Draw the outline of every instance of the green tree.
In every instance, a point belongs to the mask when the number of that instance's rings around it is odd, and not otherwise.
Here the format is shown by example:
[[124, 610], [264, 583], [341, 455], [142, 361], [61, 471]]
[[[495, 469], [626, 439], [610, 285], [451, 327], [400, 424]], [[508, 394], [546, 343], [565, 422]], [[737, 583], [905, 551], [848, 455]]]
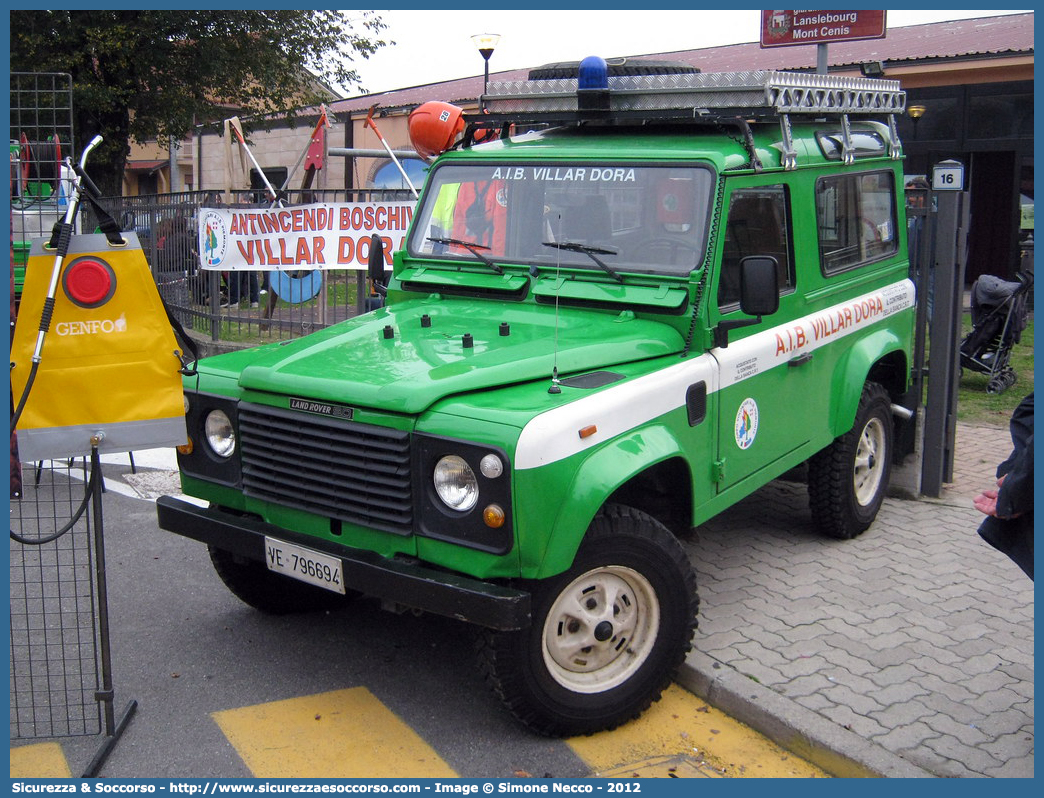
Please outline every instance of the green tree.
[[372, 11], [282, 10], [246, 11], [109, 10], [11, 10], [10, 15], [11, 72], [60, 72], [72, 75], [75, 145], [81, 149], [94, 135], [103, 135], [104, 143], [92, 153], [87, 171], [104, 194], [118, 195], [131, 141], [180, 141], [198, 124], [234, 115], [293, 117], [293, 110], [322, 100], [319, 81], [346, 87], [360, 83], [352, 61], [367, 57], [389, 42], [377, 38], [387, 25]]

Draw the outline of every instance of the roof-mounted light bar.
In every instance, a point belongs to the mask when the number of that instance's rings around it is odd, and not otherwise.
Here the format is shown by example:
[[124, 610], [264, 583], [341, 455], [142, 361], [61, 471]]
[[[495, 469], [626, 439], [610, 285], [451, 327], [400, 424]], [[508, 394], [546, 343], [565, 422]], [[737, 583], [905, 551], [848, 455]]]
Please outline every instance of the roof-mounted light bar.
[[577, 77], [490, 83], [482, 99], [483, 114], [466, 118], [475, 127], [505, 127], [511, 124], [536, 123], [560, 124], [597, 120], [607, 122], [686, 120], [723, 124], [735, 123], [737, 117], [746, 120], [779, 120], [783, 138], [783, 164], [787, 169], [796, 167], [796, 155], [791, 138], [790, 115], [840, 116], [843, 130], [843, 158], [847, 164], [855, 161], [848, 131], [850, 117], [886, 117], [889, 125], [889, 153], [895, 159], [901, 155], [894, 114], [905, 112], [906, 96], [898, 81], [849, 76], [765, 71], [638, 75], [609, 75], [605, 60], [591, 56], [581, 62]]
[[[599, 87], [607, 91], [612, 100], [608, 111], [622, 113], [633, 111], [664, 110], [709, 111], [713, 110], [762, 109], [769, 114], [788, 113], [822, 114], [827, 113], [872, 114], [901, 113], [905, 111], [905, 94], [898, 81], [845, 76], [763, 71], [627, 76], [605, 75]], [[567, 78], [490, 83], [482, 104], [489, 113], [550, 113], [579, 110], [578, 91], [589, 91], [595, 88], [596, 65], [587, 63], [602, 60], [590, 57], [580, 64], [583, 78]]]

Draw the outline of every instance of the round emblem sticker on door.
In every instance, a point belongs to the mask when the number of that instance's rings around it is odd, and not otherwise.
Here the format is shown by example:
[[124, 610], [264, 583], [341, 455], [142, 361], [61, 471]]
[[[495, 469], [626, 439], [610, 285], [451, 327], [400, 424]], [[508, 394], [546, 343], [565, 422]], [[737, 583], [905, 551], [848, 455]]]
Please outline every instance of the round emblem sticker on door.
[[738, 410], [735, 421], [735, 439], [738, 446], [741, 450], [746, 450], [753, 444], [758, 430], [758, 408], [756, 402], [751, 398], [746, 398], [741, 404]]

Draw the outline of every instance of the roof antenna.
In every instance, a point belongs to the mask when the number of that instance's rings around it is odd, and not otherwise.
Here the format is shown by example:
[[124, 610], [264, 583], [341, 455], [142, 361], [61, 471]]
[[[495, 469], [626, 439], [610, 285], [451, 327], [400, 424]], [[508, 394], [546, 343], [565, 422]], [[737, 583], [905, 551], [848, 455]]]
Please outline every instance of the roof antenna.
[[[559, 300], [561, 284], [560, 272], [561, 260], [561, 249], [556, 248], [556, 277], [555, 310], [554, 348], [553, 367], [551, 384], [548, 390], [548, 394], [560, 394], [561, 390], [557, 367], [558, 345], [559, 313]], [[557, 240], [562, 240], [562, 216], [560, 211], [557, 216]]]

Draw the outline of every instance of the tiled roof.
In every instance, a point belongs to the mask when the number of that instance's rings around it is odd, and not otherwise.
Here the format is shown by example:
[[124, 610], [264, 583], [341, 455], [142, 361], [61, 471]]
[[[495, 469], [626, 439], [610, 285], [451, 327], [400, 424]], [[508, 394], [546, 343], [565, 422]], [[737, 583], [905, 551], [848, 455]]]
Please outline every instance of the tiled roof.
[[[832, 43], [827, 46], [830, 66], [843, 66], [875, 61], [911, 63], [924, 60], [987, 56], [997, 54], [1032, 54], [1034, 46], [1033, 13], [1017, 15], [981, 18], [892, 28], [888, 29], [886, 38]], [[804, 45], [763, 49], [755, 42], [728, 46], [662, 54], [662, 57], [694, 64], [705, 71], [730, 71], [744, 69], [791, 69], [816, 68], [817, 45]]]
[[[832, 43], [827, 47], [830, 66], [845, 66], [875, 61], [912, 63], [937, 59], [979, 58], [994, 55], [1034, 54], [1034, 17], [1032, 13], [960, 20], [892, 28], [888, 29], [886, 38]], [[817, 45], [803, 45], [762, 49], [757, 41], [725, 46], [633, 56], [678, 61], [692, 64], [707, 72], [771, 69], [812, 69], [816, 67]], [[483, 77], [478, 76], [411, 87], [336, 101], [328, 105], [334, 113], [364, 110], [375, 104], [384, 107], [410, 107], [431, 100], [450, 102], [475, 99], [482, 93]], [[520, 80], [527, 78], [528, 68], [490, 74], [490, 81]]]

